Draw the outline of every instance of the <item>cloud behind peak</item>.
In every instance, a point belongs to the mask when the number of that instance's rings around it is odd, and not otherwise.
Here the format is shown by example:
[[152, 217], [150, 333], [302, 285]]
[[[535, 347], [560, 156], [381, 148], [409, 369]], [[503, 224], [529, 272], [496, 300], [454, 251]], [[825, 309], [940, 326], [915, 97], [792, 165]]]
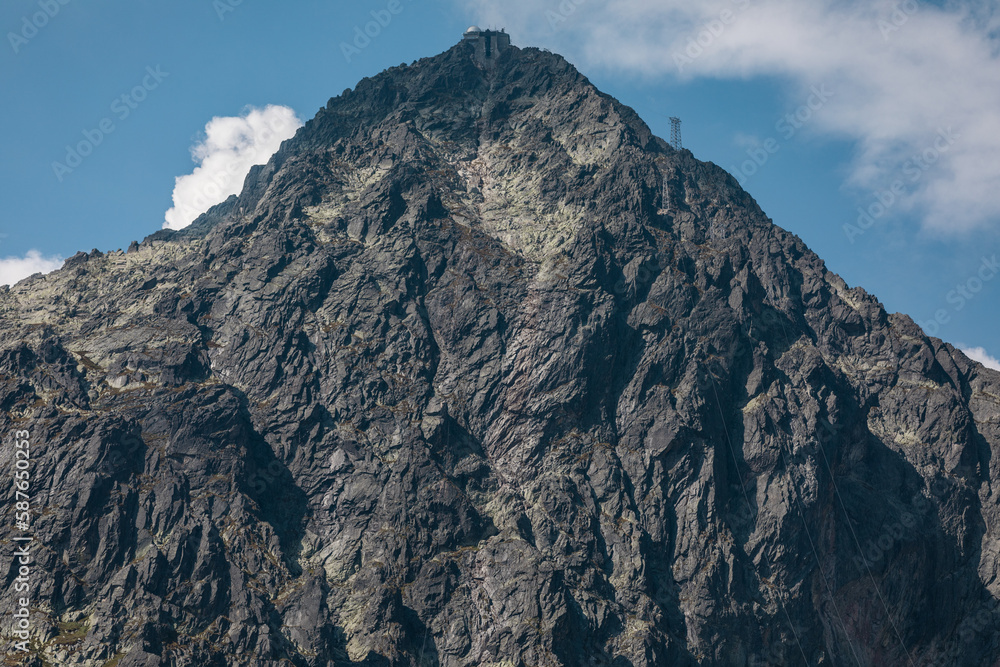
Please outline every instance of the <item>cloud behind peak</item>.
[[191, 174], [176, 177], [173, 195], [173, 207], [166, 212], [164, 228], [181, 229], [189, 225], [212, 206], [226, 200], [229, 196], [240, 192], [245, 178], [254, 165], [265, 163], [278, 149], [282, 141], [291, 137], [302, 123], [290, 107], [270, 105], [262, 109], [249, 108], [239, 117], [215, 117], [205, 127], [205, 137], [191, 148], [192, 157], [198, 165]]

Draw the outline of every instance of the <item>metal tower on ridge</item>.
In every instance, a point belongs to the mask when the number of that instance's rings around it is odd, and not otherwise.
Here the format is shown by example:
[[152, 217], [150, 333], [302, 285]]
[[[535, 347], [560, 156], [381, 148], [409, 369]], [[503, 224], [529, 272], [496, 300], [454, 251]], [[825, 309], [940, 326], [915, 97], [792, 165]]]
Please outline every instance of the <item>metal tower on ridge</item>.
[[681, 125], [681, 120], [677, 117], [670, 117], [671, 125], [671, 137], [670, 142], [675, 150], [682, 150]]

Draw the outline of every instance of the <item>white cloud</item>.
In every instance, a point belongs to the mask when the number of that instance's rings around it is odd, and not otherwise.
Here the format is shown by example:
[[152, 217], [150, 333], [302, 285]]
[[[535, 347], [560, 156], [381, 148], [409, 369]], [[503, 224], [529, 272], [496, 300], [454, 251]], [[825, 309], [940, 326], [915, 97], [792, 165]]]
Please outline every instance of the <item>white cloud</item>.
[[166, 212], [163, 228], [178, 229], [186, 227], [211, 207], [240, 192], [245, 178], [252, 166], [265, 163], [278, 149], [282, 141], [291, 137], [302, 123], [290, 107], [270, 105], [262, 109], [250, 108], [240, 117], [215, 117], [205, 126], [205, 138], [191, 148], [193, 160], [199, 164], [191, 174], [177, 177], [173, 194], [173, 207]]
[[0, 285], [14, 285], [19, 281], [36, 273], [48, 273], [61, 267], [65, 261], [60, 255], [45, 257], [37, 250], [32, 249], [28, 251], [24, 257], [8, 257], [0, 259]]
[[[689, 80], [700, 77], [735, 78], [776, 75], [794, 83], [790, 109], [807, 102], [811, 86], [825, 85], [835, 94], [809, 122], [810, 130], [856, 141], [857, 150], [848, 183], [865, 203], [900, 179], [906, 192], [894, 208], [916, 214], [927, 228], [941, 232], [962, 231], [1000, 221], [1000, 199], [995, 193], [1000, 176], [1000, 43], [1000, 8], [994, 0], [950, 0], [943, 9], [923, 0], [698, 0], [568, 0], [539, 3], [535, 0], [458, 0], [478, 22], [506, 26], [519, 44], [549, 46], [584, 66]], [[934, 152], [939, 131], [951, 129], [958, 136], [946, 150]], [[926, 152], [935, 163], [926, 170], [912, 158]]]
[[962, 348], [962, 352], [971, 359], [980, 363], [989, 368], [1000, 371], [1000, 360], [992, 356], [982, 347], [972, 347], [968, 348]]

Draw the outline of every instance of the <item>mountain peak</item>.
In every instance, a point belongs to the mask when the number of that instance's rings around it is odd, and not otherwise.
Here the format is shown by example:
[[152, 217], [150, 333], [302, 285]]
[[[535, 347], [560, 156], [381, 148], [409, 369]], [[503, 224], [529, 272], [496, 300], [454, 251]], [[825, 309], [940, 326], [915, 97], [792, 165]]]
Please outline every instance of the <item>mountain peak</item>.
[[[996, 661], [1000, 511], [991, 490], [1000, 484], [1000, 378], [836, 276], [797, 237], [774, 225], [728, 173], [655, 137], [631, 109], [602, 93], [559, 55], [511, 45], [487, 52], [482, 31], [441, 54], [380, 73], [335, 98], [247, 178], [243, 190], [181, 232], [159, 232], [128, 252], [78, 254], [60, 270], [0, 291], [0, 421], [8, 433], [30, 429], [35, 478], [46, 480], [34, 524], [40, 585], [31, 610], [35, 661], [65, 664], [454, 665], [922, 664], [958, 655], [970, 665]], [[15, 608], [10, 586], [0, 601]]]
[[[213, 223], [233, 210], [255, 211], [267, 192], [298, 191], [297, 201], [322, 219], [332, 219], [356, 194], [354, 187], [368, 188], [386, 179], [398, 179], [401, 173], [433, 175], [421, 185], [437, 188], [436, 197], [461, 220], [481, 219], [485, 227], [526, 256], [539, 258], [574, 234], [572, 222], [585, 205], [578, 186], [593, 182], [596, 173], [610, 171], [618, 161], [633, 161], [648, 154], [666, 159], [675, 151], [655, 136], [633, 110], [604, 94], [561, 56], [533, 48], [523, 49], [510, 45], [505, 33], [482, 31], [470, 34], [448, 51], [412, 64], [390, 68], [334, 98], [263, 167], [252, 170], [242, 195], [204, 216]], [[490, 64], [483, 64], [484, 42], [499, 39], [500, 48], [490, 52]], [[307, 194], [304, 189], [306, 182], [317, 186]]]

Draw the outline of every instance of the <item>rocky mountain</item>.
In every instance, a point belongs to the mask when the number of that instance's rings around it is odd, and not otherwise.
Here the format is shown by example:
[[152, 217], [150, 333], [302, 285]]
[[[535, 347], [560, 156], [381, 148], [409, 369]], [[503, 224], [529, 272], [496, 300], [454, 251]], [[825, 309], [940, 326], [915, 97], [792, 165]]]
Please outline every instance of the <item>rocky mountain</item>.
[[[9, 554], [31, 535], [30, 639], [3, 664], [128, 666], [181, 665], [325, 666], [1000, 665], [1000, 374], [984, 368], [836, 276], [794, 235], [774, 225], [728, 173], [654, 137], [635, 112], [599, 91], [560, 55], [510, 46], [485, 65], [465, 41], [444, 53], [364, 80], [329, 103], [231, 198], [181, 232], [159, 232], [126, 251], [79, 253], [57, 271], [0, 291], [0, 397], [3, 470], [15, 471], [19, 443], [29, 442], [31, 527], [17, 530], [15, 488], [9, 483], [0, 532]], [[18, 609], [18, 560], [8, 556], [0, 610]], [[16, 622], [1, 634], [14, 647]]]

